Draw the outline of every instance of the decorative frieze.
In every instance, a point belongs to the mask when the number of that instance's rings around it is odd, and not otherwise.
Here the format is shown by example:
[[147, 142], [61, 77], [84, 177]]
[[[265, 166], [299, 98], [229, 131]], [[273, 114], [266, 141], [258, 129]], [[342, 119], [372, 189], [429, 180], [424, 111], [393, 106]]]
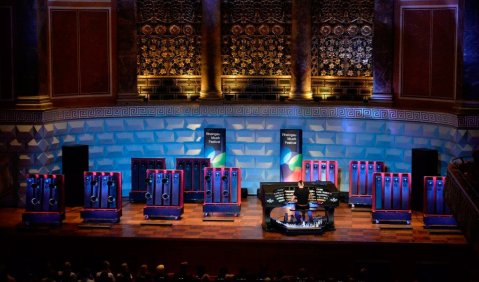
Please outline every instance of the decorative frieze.
[[172, 116], [177, 117], [222, 117], [226, 116], [239, 117], [249, 116], [264, 117], [278, 117], [293, 116], [297, 118], [327, 118], [379, 120], [419, 122], [433, 124], [438, 124], [467, 129], [479, 129], [479, 115], [457, 115], [449, 113], [424, 111], [406, 110], [379, 107], [300, 105], [285, 105], [277, 104], [273, 105], [235, 104], [208, 105], [194, 104], [174, 104], [172, 105], [148, 105], [126, 106], [79, 108], [66, 108], [43, 111], [5, 111], [0, 114], [0, 124], [25, 124], [57, 122], [67, 120], [76, 120], [100, 118], [160, 117]]

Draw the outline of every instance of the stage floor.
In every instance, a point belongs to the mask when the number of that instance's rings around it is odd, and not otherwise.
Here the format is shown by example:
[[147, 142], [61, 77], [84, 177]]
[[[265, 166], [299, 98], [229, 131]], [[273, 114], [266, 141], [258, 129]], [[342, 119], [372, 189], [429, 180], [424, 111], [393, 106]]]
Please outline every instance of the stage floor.
[[[72, 260], [77, 265], [87, 262], [97, 266], [105, 258], [118, 265], [126, 260], [133, 265], [167, 263], [173, 272], [182, 260], [188, 260], [192, 266], [203, 265], [213, 274], [221, 266], [226, 266], [233, 272], [246, 268], [254, 271], [263, 266], [294, 273], [300, 267], [306, 267], [312, 274], [321, 272], [339, 277], [345, 273], [355, 273], [362, 265], [366, 265], [400, 281], [413, 281], [418, 274], [434, 271], [439, 275], [461, 275], [459, 281], [467, 281], [477, 261], [472, 249], [461, 232], [457, 230], [430, 230], [423, 228], [423, 213], [413, 212], [411, 225], [389, 225], [372, 223], [370, 211], [354, 211], [344, 202], [335, 211], [335, 230], [318, 235], [286, 235], [276, 232], [267, 232], [262, 229], [262, 208], [260, 200], [255, 196], [250, 196], [242, 202], [240, 215], [236, 217], [214, 215], [204, 218], [202, 204], [196, 203], [186, 203], [181, 220], [145, 220], [143, 214], [144, 204], [124, 202], [122, 219], [119, 224], [82, 226], [80, 215], [81, 207], [67, 208], [65, 221], [59, 227], [25, 227], [21, 223], [23, 208], [0, 208], [0, 246], [2, 250], [0, 258], [18, 267], [17, 273], [21, 273], [24, 265], [34, 265], [38, 262]], [[285, 214], [281, 207], [272, 211], [272, 217], [280, 218]]]
[[[262, 209], [260, 200], [254, 196], [250, 196], [242, 201], [240, 216], [230, 217], [219, 214], [204, 217], [201, 203], [185, 203], [183, 216], [178, 220], [145, 220], [143, 214], [144, 203], [131, 203], [127, 201], [123, 201], [123, 213], [120, 223], [113, 224], [108, 228], [83, 227], [80, 215], [81, 207], [66, 208], [66, 217], [61, 227], [49, 228], [32, 228], [31, 232], [53, 235], [66, 236], [94, 236], [170, 238], [195, 239], [219, 239], [307, 241], [336, 242], [413, 243], [467, 244], [465, 237], [459, 230], [449, 229], [441, 230], [424, 228], [422, 212], [413, 212], [411, 224], [373, 224], [371, 218], [371, 212], [360, 210], [356, 211], [352, 209], [345, 203], [341, 203], [335, 212], [335, 224], [336, 230], [326, 232], [320, 235], [299, 235], [289, 236], [274, 232], [266, 232], [261, 228], [262, 216]], [[16, 208], [0, 208], [0, 227], [3, 233], [11, 233], [20, 232], [24, 234], [26, 229], [21, 226], [21, 220], [24, 209]], [[277, 207], [272, 213], [272, 217], [281, 218], [285, 211]]]

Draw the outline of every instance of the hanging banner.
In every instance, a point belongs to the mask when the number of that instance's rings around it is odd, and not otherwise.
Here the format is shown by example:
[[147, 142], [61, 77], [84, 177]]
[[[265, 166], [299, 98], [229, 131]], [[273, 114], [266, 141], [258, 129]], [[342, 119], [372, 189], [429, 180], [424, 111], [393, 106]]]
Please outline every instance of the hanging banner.
[[293, 182], [301, 180], [302, 160], [302, 130], [298, 129], [281, 129], [280, 134], [281, 134], [280, 141], [280, 182]]
[[211, 163], [211, 167], [217, 168], [218, 167], [226, 167], [226, 129], [222, 128], [204, 128], [204, 152], [205, 158], [209, 158]]

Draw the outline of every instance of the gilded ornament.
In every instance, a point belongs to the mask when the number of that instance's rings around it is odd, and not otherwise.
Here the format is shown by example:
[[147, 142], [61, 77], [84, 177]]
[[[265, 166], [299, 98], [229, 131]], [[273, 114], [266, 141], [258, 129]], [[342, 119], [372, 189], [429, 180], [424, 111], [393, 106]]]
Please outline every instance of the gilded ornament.
[[331, 32], [331, 27], [329, 25], [325, 25], [320, 28], [321, 35], [326, 36], [328, 36]]
[[179, 34], [181, 30], [179, 26], [175, 25], [171, 25], [169, 28], [169, 31], [171, 35], [177, 35]]
[[287, 55], [290, 51], [289, 35], [285, 29], [291, 25], [290, 17], [291, 15], [291, 0], [231, 0], [222, 9], [223, 24], [230, 27], [223, 30], [223, 41], [222, 54], [225, 67], [223, 69], [223, 74], [230, 75], [240, 74], [245, 75], [274, 75], [278, 73], [284, 73], [288, 74], [290, 70], [287, 65], [290, 59]]
[[193, 35], [194, 31], [194, 29], [192, 25], [187, 24], [187, 26], [186, 24], [183, 28], [183, 33], [188, 36]]
[[149, 25], [145, 25], [141, 28], [141, 32], [146, 35], [150, 35], [151, 34], [153, 30], [151, 26]]
[[312, 16], [313, 20], [312, 57], [312, 71], [313, 75], [354, 76], [364, 76], [371, 73], [372, 26], [374, 11], [374, 1], [370, 0], [313, 0], [313, 7]]
[[241, 34], [242, 32], [243, 34], [243, 28], [239, 25], [233, 25], [231, 29], [232, 34], [237, 35]]
[[245, 29], [245, 33], [248, 35], [252, 35], [254, 34], [256, 29], [254, 25], [246, 25]]
[[164, 35], [165, 34], [167, 30], [166, 26], [162, 25], [157, 25], [155, 28], [155, 30], [156, 34], [160, 35]]
[[333, 31], [336, 36], [339, 36], [343, 34], [344, 32], [344, 27], [342, 25], [338, 25], [334, 27]]
[[279, 35], [283, 34], [284, 30], [284, 28], [282, 26], [278, 25], [274, 25], [272, 28], [272, 30], [273, 34], [278, 35]]
[[355, 36], [358, 32], [358, 27], [355, 25], [350, 25], [347, 29], [347, 33], [351, 36]]
[[260, 25], [258, 29], [258, 30], [261, 35], [268, 35], [270, 31], [270, 29], [268, 25], [262, 24], [264, 25]]
[[361, 34], [364, 36], [370, 36], [372, 33], [372, 28], [368, 25], [366, 25], [362, 27], [361, 30]]

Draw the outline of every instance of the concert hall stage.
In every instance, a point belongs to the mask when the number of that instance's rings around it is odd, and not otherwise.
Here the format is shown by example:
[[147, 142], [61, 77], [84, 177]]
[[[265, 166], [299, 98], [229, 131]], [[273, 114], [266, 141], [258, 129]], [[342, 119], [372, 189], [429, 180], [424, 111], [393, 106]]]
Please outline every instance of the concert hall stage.
[[[428, 230], [423, 227], [422, 214], [414, 211], [411, 225], [372, 224], [370, 211], [364, 210], [354, 211], [343, 202], [336, 210], [335, 230], [319, 235], [300, 235], [290, 236], [279, 233], [263, 231], [261, 226], [262, 216], [261, 201], [254, 196], [250, 196], [242, 202], [241, 213], [237, 218], [215, 215], [204, 218], [201, 204], [187, 203], [182, 218], [178, 220], [144, 220], [143, 213], [144, 204], [124, 202], [120, 224], [83, 226], [80, 216], [81, 207], [67, 208], [65, 220], [61, 226], [48, 228], [41, 226], [28, 228], [20, 225], [23, 209], [9, 208], [0, 208], [0, 233], [1, 255], [7, 262], [25, 265], [38, 262], [71, 260], [75, 262], [98, 262], [106, 258], [116, 266], [125, 261], [135, 264], [147, 263], [152, 266], [161, 263], [167, 264], [172, 272], [181, 261], [187, 260], [191, 266], [204, 265], [208, 271], [216, 271], [221, 266], [227, 266], [232, 273], [243, 267], [256, 272], [262, 265], [273, 271], [280, 269], [293, 274], [300, 267], [305, 267], [312, 275], [325, 271], [330, 274], [352, 273], [361, 265], [375, 268], [407, 281], [412, 279], [418, 272], [435, 271], [456, 277], [458, 281], [463, 281], [462, 277], [468, 276], [474, 264], [474, 255], [463, 234], [454, 230]], [[279, 218], [285, 213], [281, 209], [275, 209], [272, 215]]]

